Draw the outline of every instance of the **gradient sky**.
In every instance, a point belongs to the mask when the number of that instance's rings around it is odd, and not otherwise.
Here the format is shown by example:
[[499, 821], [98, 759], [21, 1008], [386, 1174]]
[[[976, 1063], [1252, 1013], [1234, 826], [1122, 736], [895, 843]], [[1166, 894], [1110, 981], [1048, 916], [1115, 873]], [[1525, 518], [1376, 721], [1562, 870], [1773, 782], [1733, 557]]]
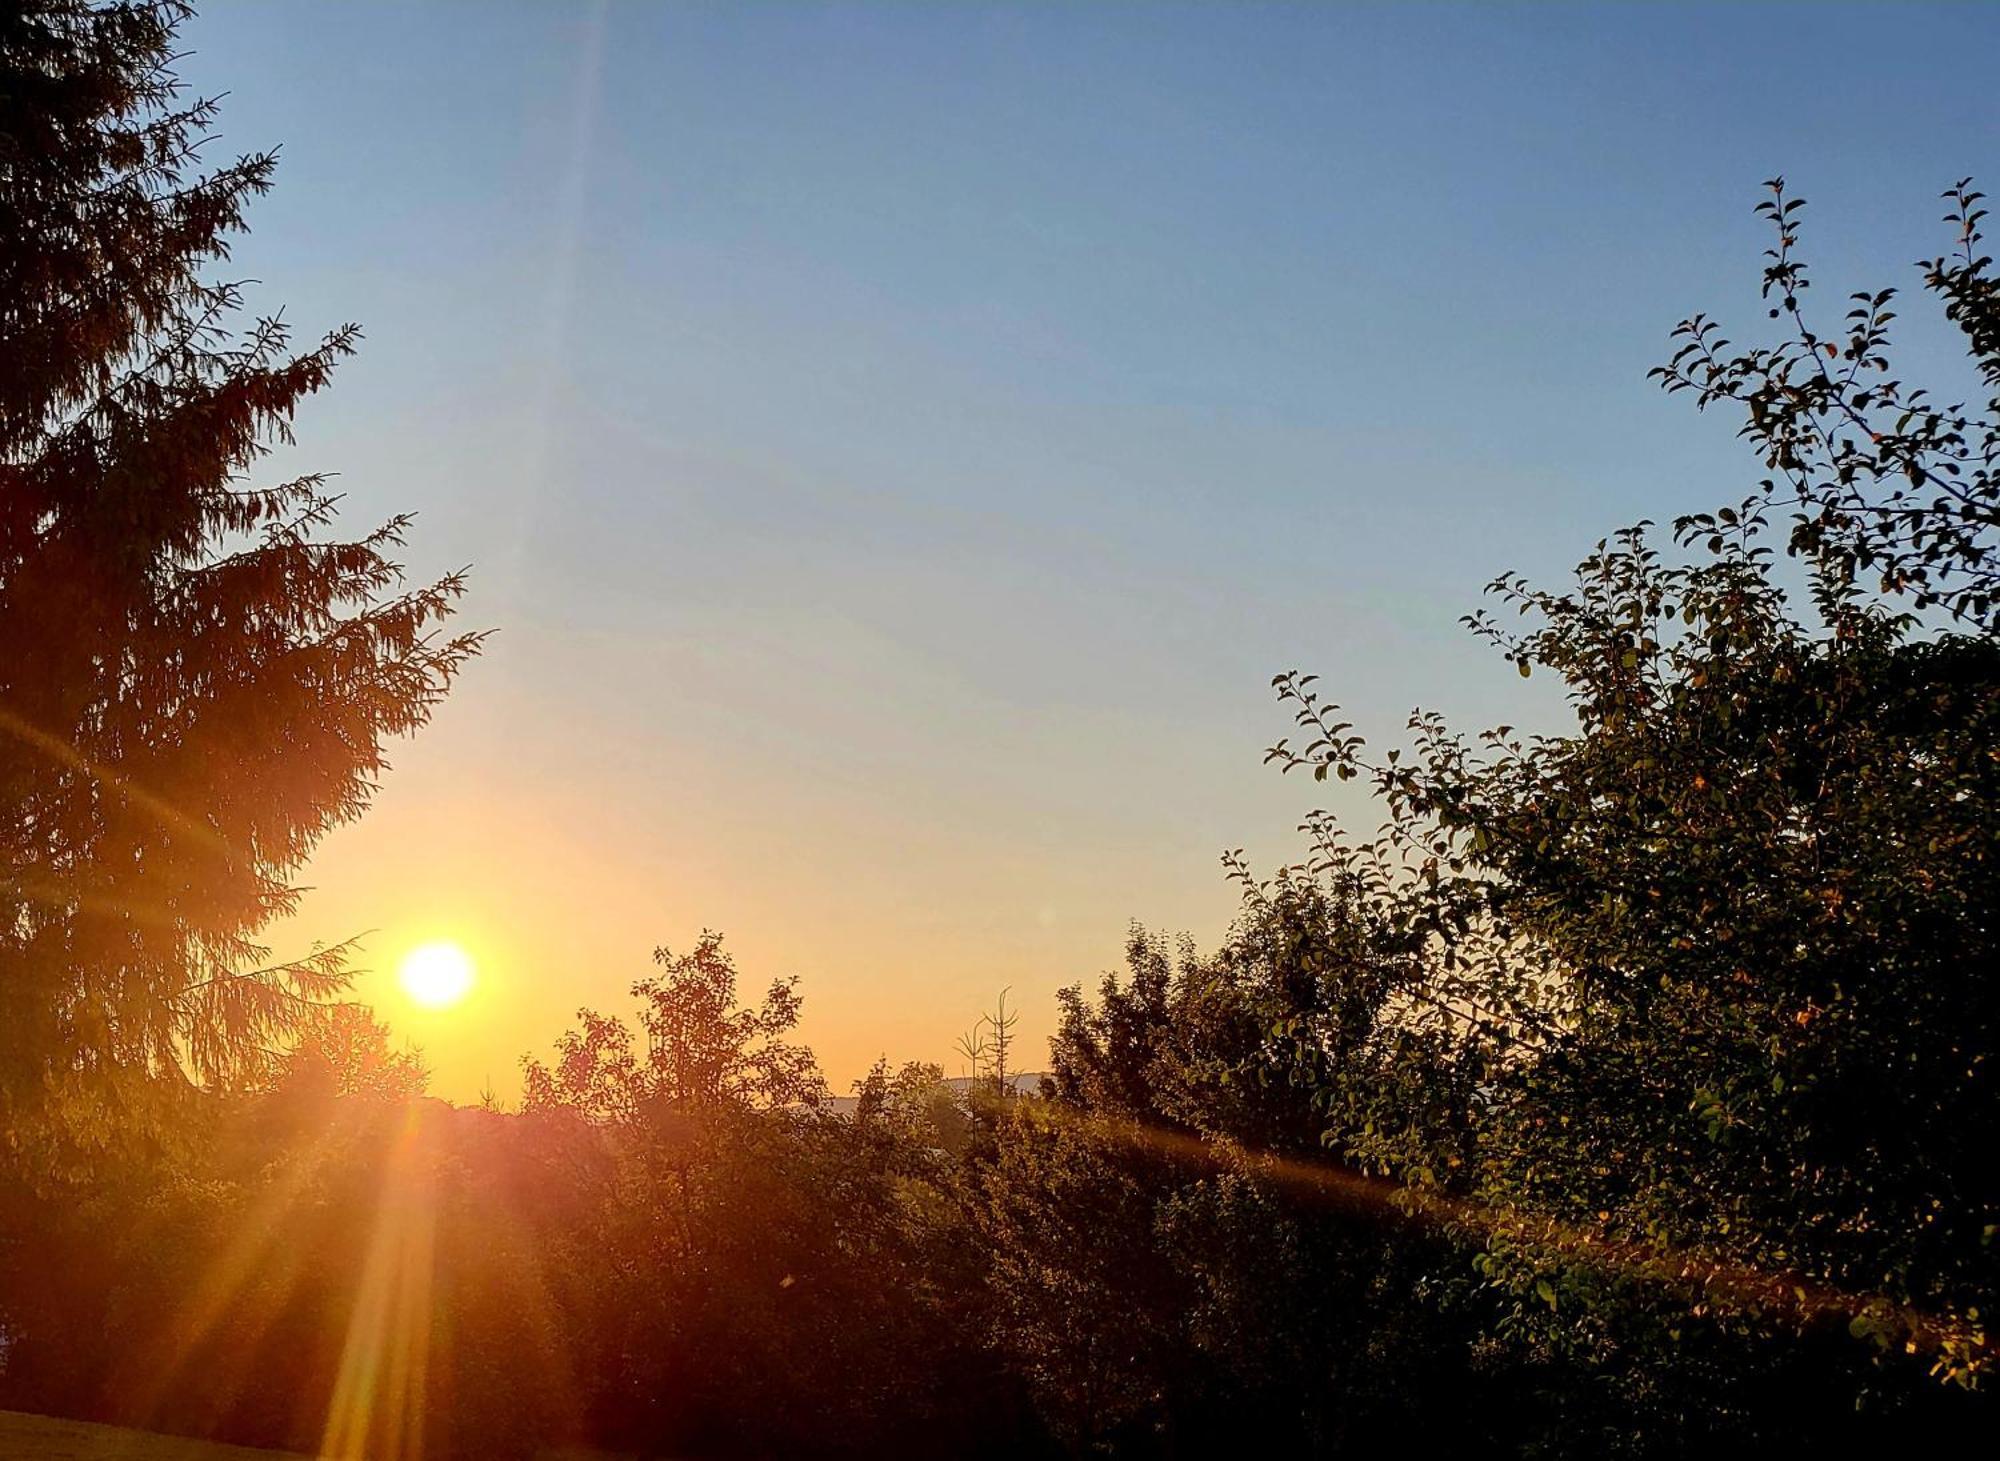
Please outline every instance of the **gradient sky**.
[[[272, 934], [281, 951], [373, 929], [361, 993], [427, 1054], [440, 1095], [515, 1094], [521, 1053], [545, 1050], [579, 1004], [620, 1011], [653, 946], [724, 930], [752, 988], [778, 972], [802, 976], [807, 1037], [838, 1087], [878, 1056], [939, 1059], [1000, 988], [1011, 985], [1030, 1066], [1041, 1062], [1056, 988], [1115, 966], [1130, 919], [1215, 940], [1236, 906], [1216, 857], [1239, 845], [1265, 867], [1297, 851], [1291, 829], [1322, 796], [1373, 825], [1368, 807], [1261, 767], [1261, 750], [1289, 728], [1267, 685], [1279, 669], [1314, 668], [1379, 745], [1419, 702], [1472, 727], [1559, 711], [1457, 627], [1499, 570], [1554, 576], [1620, 523], [1733, 501], [1755, 482], [1732, 429], [1647, 386], [1672, 324], [1696, 308], [1755, 326], [1759, 181], [1782, 170], [1812, 203], [1806, 237], [1826, 309], [1852, 288], [1917, 284], [1911, 261], [1946, 247], [1938, 190], [2000, 161], [2000, 9], [1985, 7], [1024, 6], [209, 5], [185, 33], [191, 86], [226, 92], [223, 151], [283, 144], [282, 171], [235, 263], [302, 332], [358, 319], [368, 343], [300, 422], [300, 462], [340, 471], [353, 527], [415, 508], [414, 572], [473, 565], [465, 622], [501, 630], [427, 733], [399, 747], [375, 810], [322, 845], [302, 916]], [[393, 985], [400, 953], [430, 937], [461, 939], [482, 964], [480, 992], [457, 1011], [422, 1014]]]

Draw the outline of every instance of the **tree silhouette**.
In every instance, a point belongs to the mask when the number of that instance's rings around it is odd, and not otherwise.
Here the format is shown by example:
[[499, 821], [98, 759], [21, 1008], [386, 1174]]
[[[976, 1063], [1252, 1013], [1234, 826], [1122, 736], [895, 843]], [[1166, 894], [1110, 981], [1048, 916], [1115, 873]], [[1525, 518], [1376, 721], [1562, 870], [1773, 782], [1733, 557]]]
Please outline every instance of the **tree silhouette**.
[[967, 1061], [971, 1077], [989, 1079], [995, 1090], [1003, 1096], [1012, 1093], [1010, 1058], [1020, 1013], [1007, 1008], [1008, 987], [1000, 992], [993, 1012], [981, 1016], [969, 1030], [959, 1037], [954, 1048]]
[[325, 831], [362, 813], [384, 768], [384, 740], [422, 725], [479, 638], [437, 634], [464, 586], [458, 575], [409, 590], [392, 556], [409, 521], [399, 516], [354, 540], [329, 536], [338, 503], [320, 474], [267, 484], [250, 475], [359, 337], [349, 324], [298, 350], [279, 318], [243, 319], [240, 286], [211, 276], [275, 169], [271, 152], [202, 172], [199, 159], [216, 104], [184, 98], [171, 68], [182, 3], [95, 5], [52, 0], [0, 15], [0, 405], [0, 1106], [10, 1127], [34, 1109], [110, 1119], [109, 1092], [131, 1096], [165, 1073], [213, 1083], [249, 1076], [309, 1011], [343, 985], [342, 948], [274, 962], [256, 935], [298, 898], [290, 878]]
[[[2000, 1188], [1989, 1153], [2000, 1143], [2000, 1003], [1993, 980], [2000, 860], [2000, 646], [1990, 593], [2000, 568], [1992, 511], [2000, 406], [1937, 408], [1889, 374], [1887, 291], [1856, 295], [1847, 335], [1823, 340], [1800, 310], [1799, 204], [1774, 183], [1766, 289], [1791, 338], [1735, 354], [1701, 316], [1683, 325], [1666, 385], [1743, 405], [1746, 435], [1775, 475], [1739, 506], [1681, 519], [1667, 551], [1640, 525], [1605, 539], [1559, 590], [1503, 576], [1493, 590], [1524, 627], [1476, 614], [1470, 624], [1522, 671], [1555, 674], [1577, 722], [1568, 734], [1526, 737], [1505, 726], [1469, 739], [1432, 714], [1412, 717], [1413, 744], [1376, 758], [1305, 676], [1279, 677], [1309, 743], [1272, 748], [1285, 767], [1371, 783], [1388, 817], [1384, 833], [1358, 841], [1321, 816], [1304, 876], [1352, 899], [1401, 942], [1397, 1014], [1371, 1037], [1385, 1051], [1434, 1030], [1477, 1076], [1457, 1117], [1472, 1145], [1385, 1143], [1382, 1113], [1355, 1120], [1325, 1018], [1292, 1030], [1334, 1121], [1328, 1136], [1404, 1180], [1416, 1205], [1462, 1227], [1506, 1333], [1600, 1377], [1614, 1432], [1804, 1444], [1792, 1416], [1820, 1415], [1844, 1438], [1854, 1410], [1934, 1418], [1957, 1413], [1927, 1391], [1990, 1376]], [[1991, 264], [1978, 253], [1979, 196], [1963, 184], [1947, 192], [1961, 255], [1926, 268], [1982, 379], [2000, 384]], [[1807, 572], [1804, 604], [1774, 567], [1777, 510], [1790, 509], [1789, 548]]]

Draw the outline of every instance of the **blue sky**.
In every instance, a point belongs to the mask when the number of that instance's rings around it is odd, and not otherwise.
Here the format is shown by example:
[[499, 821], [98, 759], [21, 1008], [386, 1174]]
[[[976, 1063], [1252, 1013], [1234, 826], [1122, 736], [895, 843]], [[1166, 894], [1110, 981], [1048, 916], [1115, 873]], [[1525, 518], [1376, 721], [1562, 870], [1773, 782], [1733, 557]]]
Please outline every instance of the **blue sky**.
[[[300, 424], [300, 458], [339, 471], [356, 522], [415, 507], [414, 570], [474, 565], [468, 620], [503, 631], [430, 732], [403, 750], [373, 814], [330, 839], [308, 878], [319, 890], [281, 943], [371, 929], [378, 963], [426, 935], [464, 937], [488, 968], [485, 1003], [447, 1025], [363, 984], [430, 1055], [445, 1095], [513, 1088], [516, 1061], [581, 1001], [613, 1007], [652, 945], [724, 928], [751, 976], [801, 974], [811, 1039], [842, 1082], [878, 1053], [937, 1059], [1002, 984], [1044, 1035], [1052, 989], [1113, 965], [1129, 918], [1215, 937], [1234, 906], [1215, 859], [1228, 846], [1281, 860], [1316, 791], [1261, 768], [1260, 751], [1287, 728], [1267, 681], [1291, 665], [1317, 670], [1378, 741], [1421, 702], [1469, 726], [1559, 713], [1456, 626], [1498, 571], [1555, 576], [1619, 524], [1736, 500], [1756, 479], [1732, 432], [1644, 382], [1676, 320], [1701, 308], [1755, 333], [1759, 182], [1782, 171], [1811, 203], [1806, 238], [1826, 310], [1852, 288], [1917, 284], [1913, 260], [1946, 247], [1937, 192], [2000, 158], [1990, 59], [2000, 53], [2000, 9], [1979, 6], [631, 5], [209, 5], [187, 31], [189, 83], [226, 92], [223, 149], [283, 144], [283, 168], [235, 262], [302, 331], [356, 318], [369, 342]], [[1906, 314], [1919, 360], [1944, 343], [1914, 304]]]

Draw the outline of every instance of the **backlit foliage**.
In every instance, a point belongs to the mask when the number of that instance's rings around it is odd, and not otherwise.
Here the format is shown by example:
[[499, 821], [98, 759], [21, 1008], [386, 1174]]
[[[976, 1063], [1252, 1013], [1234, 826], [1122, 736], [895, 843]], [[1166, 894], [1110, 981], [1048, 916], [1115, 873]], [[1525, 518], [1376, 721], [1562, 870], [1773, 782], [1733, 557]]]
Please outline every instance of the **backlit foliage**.
[[178, 2], [94, 5], [48, 0], [0, 16], [0, 425], [0, 980], [0, 1106], [13, 1130], [37, 1111], [63, 1110], [75, 1130], [103, 1129], [168, 1073], [211, 1084], [245, 1080], [345, 982], [343, 948], [274, 960], [257, 934], [297, 900], [292, 878], [322, 834], [364, 810], [385, 766], [384, 741], [422, 726], [478, 638], [437, 633], [463, 588], [458, 576], [410, 589], [392, 558], [409, 520], [400, 516], [355, 539], [333, 535], [337, 500], [319, 474], [268, 482], [261, 468], [303, 399], [322, 389], [359, 334], [345, 324], [301, 348], [278, 317], [245, 319], [243, 290], [223, 272], [249, 202], [271, 185], [276, 157], [262, 152], [209, 168], [202, 157], [215, 103], [183, 95], [171, 71]]
[[[1506, 1302], [1501, 1332], [1594, 1365], [1674, 1435], [1743, 1434], [1788, 1386], [1886, 1408], [1912, 1403], [1905, 1372], [1971, 1386], [1993, 1365], [1986, 1327], [1999, 1276], [1995, 1039], [2000, 1030], [1993, 909], [2000, 904], [2000, 651], [1993, 634], [1993, 469], [2000, 446], [2000, 401], [1938, 409], [1889, 374], [1887, 292], [1857, 296], [1847, 333], [1827, 340], [1807, 322], [1797, 249], [1801, 206], [1774, 183], [1768, 294], [1787, 338], [1733, 355], [1707, 319], [1689, 321], [1665, 383], [1745, 407], [1745, 434], [1776, 475], [1744, 504], [1677, 522], [1670, 554], [1642, 524], [1600, 544], [1564, 590], [1503, 577], [1493, 591], [1523, 627], [1481, 613], [1468, 622], [1525, 673], [1554, 673], [1576, 718], [1573, 732], [1526, 738], [1505, 727], [1472, 741], [1419, 714], [1412, 746], [1374, 759], [1305, 677], [1278, 680], [1310, 740], [1272, 752], [1288, 768], [1371, 783], [1389, 818], [1384, 833], [1351, 845], [1327, 817], [1312, 822], [1317, 857], [1290, 875], [1360, 892], [1362, 915], [1407, 936], [1405, 1026], [1446, 1031], [1478, 1075], [1464, 1090], [1471, 1157], [1450, 1182], [1487, 1283]], [[1926, 281], [1964, 335], [1983, 381], [2000, 386], [2000, 338], [1990, 261], [1978, 253], [1979, 195], [1962, 184], [1947, 195], [1959, 253], [1928, 265]], [[1354, 1140], [1347, 1082], [1322, 1080], [1336, 1144]], [[1383, 1164], [1421, 1195], [1440, 1175], [1422, 1149]], [[1298, 1041], [1309, 1069], [1324, 1069], [1326, 1035], [1310, 1022]], [[1804, 604], [1769, 542], [1774, 536], [1804, 573]]]

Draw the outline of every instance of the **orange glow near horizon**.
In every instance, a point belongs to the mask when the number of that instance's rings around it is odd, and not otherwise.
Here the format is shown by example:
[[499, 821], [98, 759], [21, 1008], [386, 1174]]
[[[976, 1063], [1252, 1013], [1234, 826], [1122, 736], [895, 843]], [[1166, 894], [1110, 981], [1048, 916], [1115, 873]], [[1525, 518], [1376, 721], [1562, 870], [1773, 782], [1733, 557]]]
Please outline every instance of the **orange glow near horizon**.
[[474, 962], [461, 946], [449, 939], [420, 944], [404, 956], [399, 969], [399, 981], [405, 993], [416, 1003], [428, 1009], [441, 1010], [457, 1004], [471, 991], [476, 978]]

